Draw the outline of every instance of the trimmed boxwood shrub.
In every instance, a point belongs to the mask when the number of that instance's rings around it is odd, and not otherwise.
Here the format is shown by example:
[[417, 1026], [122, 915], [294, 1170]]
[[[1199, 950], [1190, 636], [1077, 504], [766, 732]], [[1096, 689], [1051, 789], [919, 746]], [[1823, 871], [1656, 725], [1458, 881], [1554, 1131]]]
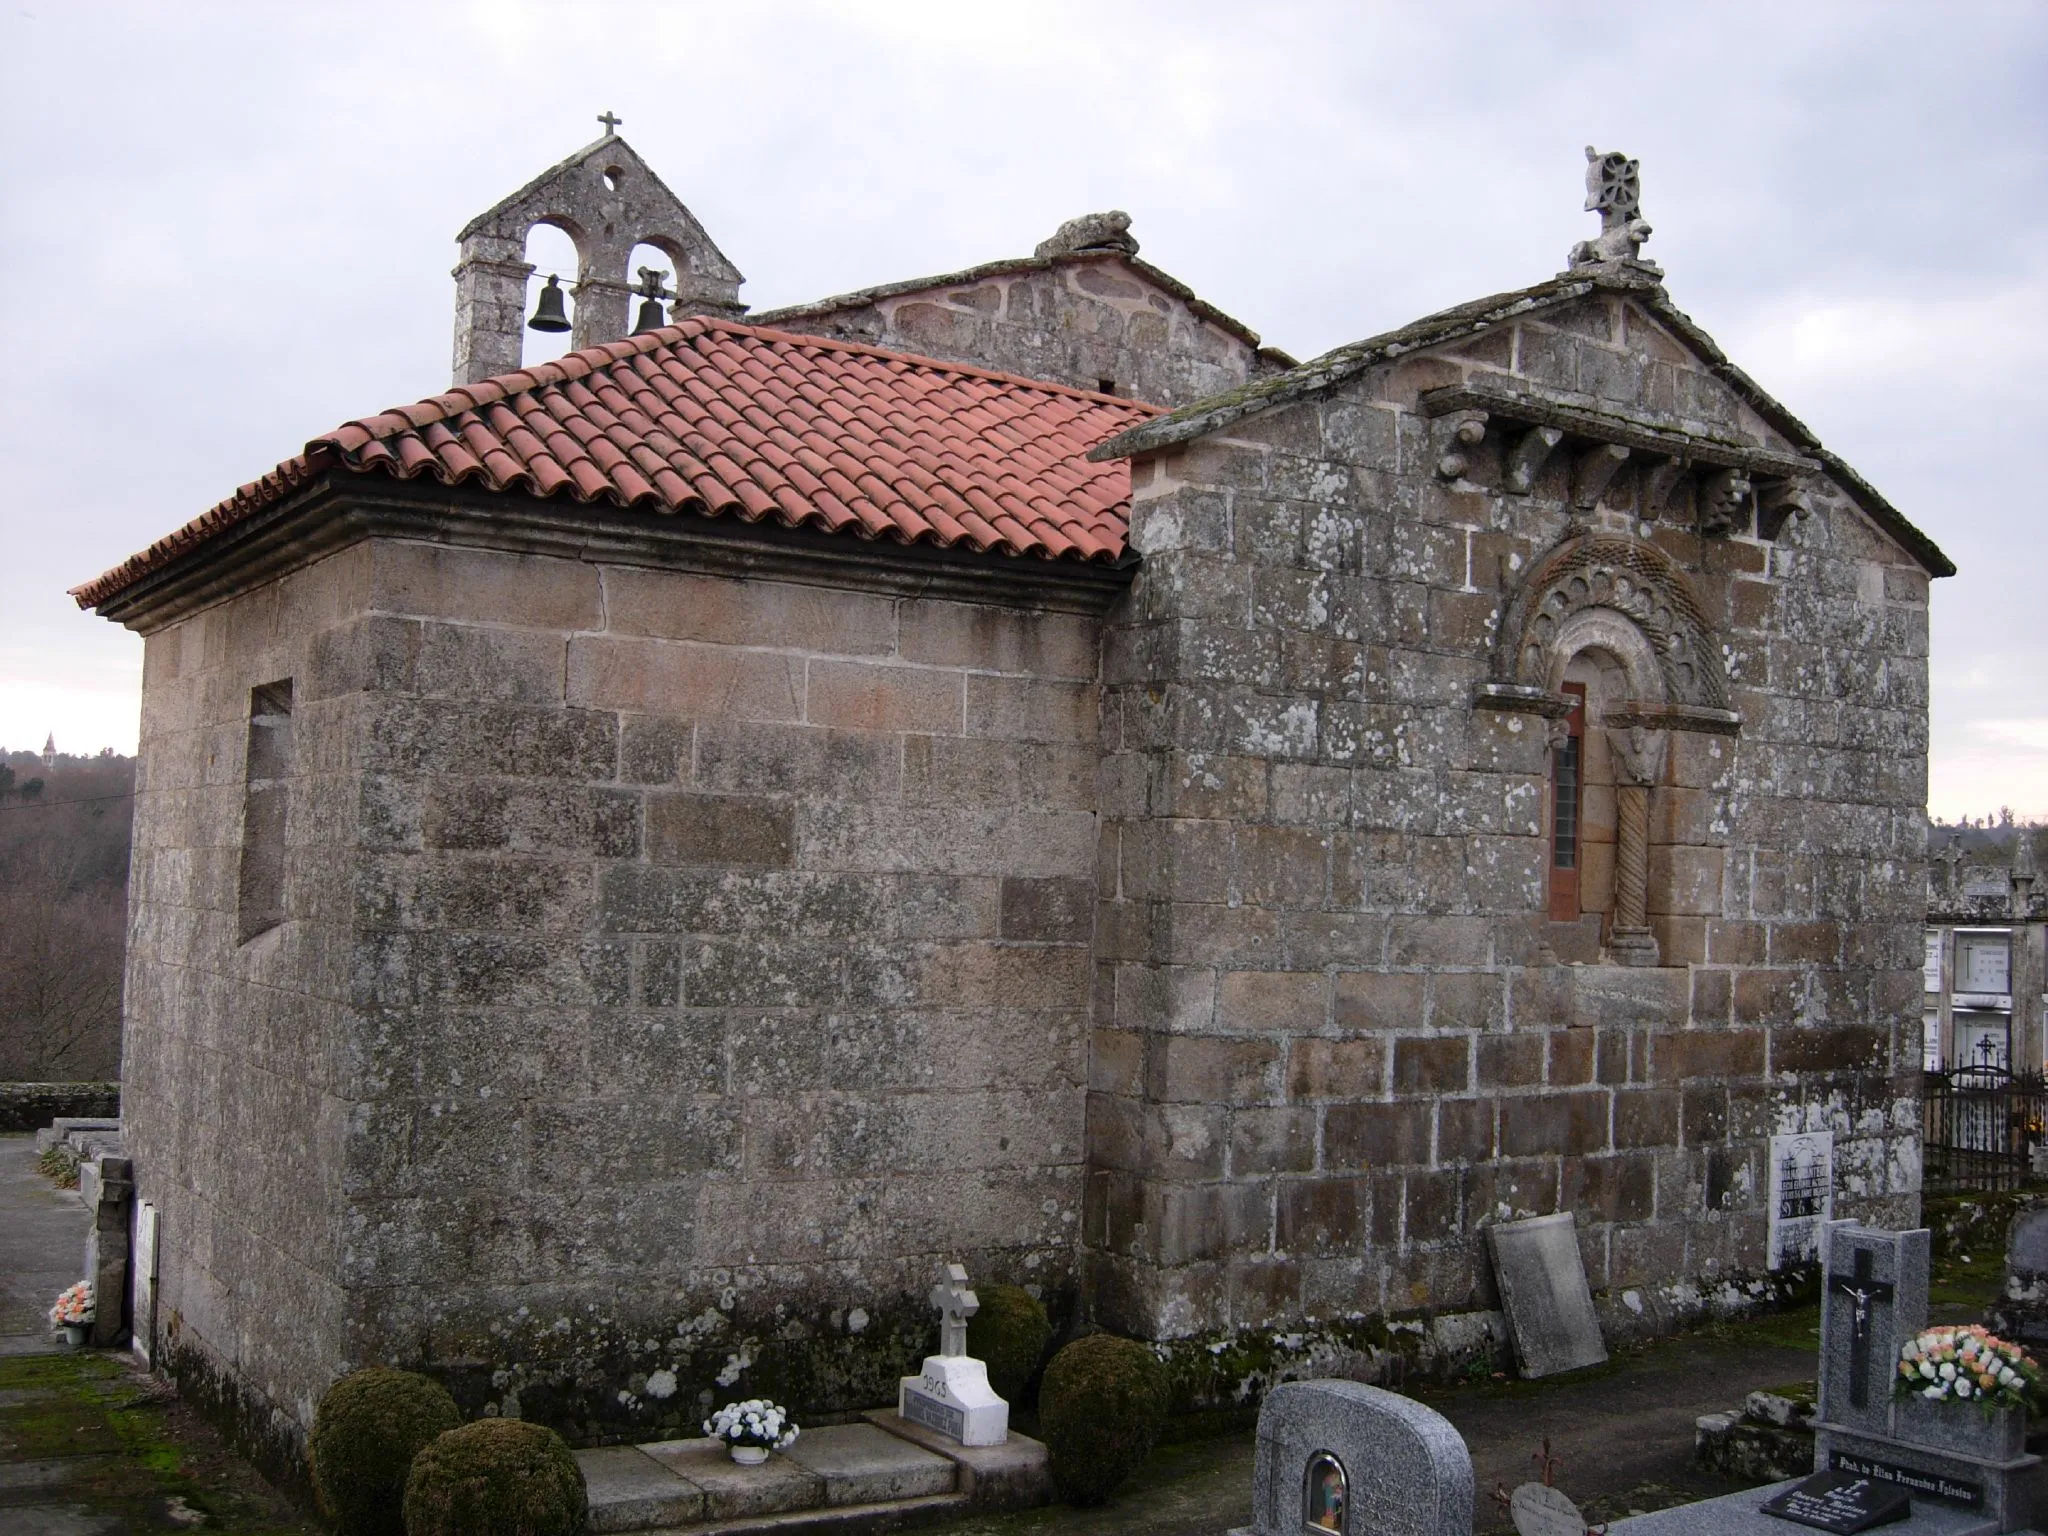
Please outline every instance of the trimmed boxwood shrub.
[[415, 1457], [404, 1493], [405, 1536], [582, 1536], [587, 1527], [588, 1505], [584, 1476], [565, 1442], [550, 1428], [518, 1420], [490, 1417], [442, 1434]]
[[976, 1286], [978, 1309], [968, 1322], [967, 1345], [969, 1354], [985, 1362], [992, 1388], [1012, 1405], [1020, 1401], [1041, 1360], [1052, 1333], [1045, 1306], [1023, 1288], [1005, 1283]]
[[353, 1372], [330, 1387], [318, 1405], [309, 1445], [313, 1479], [322, 1510], [335, 1522], [340, 1536], [404, 1536], [403, 1501], [408, 1471], [418, 1451], [461, 1422], [461, 1413], [442, 1384], [412, 1372], [377, 1366]]
[[1039, 1424], [1049, 1450], [1049, 1473], [1062, 1498], [1076, 1505], [1101, 1504], [1149, 1454], [1163, 1425], [1168, 1401], [1168, 1381], [1164, 1368], [1146, 1345], [1104, 1333], [1085, 1336], [1061, 1348], [1047, 1367], [1039, 1392]]

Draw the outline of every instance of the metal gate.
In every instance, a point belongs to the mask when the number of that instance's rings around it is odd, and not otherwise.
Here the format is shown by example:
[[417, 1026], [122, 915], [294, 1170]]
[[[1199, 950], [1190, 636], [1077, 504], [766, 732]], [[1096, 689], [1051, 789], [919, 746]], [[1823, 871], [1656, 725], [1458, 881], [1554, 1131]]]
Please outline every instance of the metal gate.
[[1927, 1193], [2008, 1191], [2022, 1187], [2030, 1177], [2032, 1149], [2042, 1142], [2044, 1123], [2048, 1123], [2048, 1084], [2040, 1073], [2014, 1074], [1994, 1065], [1974, 1064], [1949, 1072], [1925, 1072], [1923, 1107], [1923, 1188]]

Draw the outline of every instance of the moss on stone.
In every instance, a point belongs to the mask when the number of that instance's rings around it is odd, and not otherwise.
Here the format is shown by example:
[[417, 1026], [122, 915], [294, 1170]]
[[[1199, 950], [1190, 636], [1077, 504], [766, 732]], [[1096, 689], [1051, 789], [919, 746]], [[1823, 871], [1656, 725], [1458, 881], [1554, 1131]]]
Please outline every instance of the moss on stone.
[[462, 1421], [458, 1408], [445, 1388], [424, 1376], [385, 1367], [372, 1367], [347, 1375], [327, 1391], [318, 1407], [309, 1447], [313, 1479], [322, 1509], [335, 1521], [341, 1536], [403, 1536], [403, 1504], [408, 1472], [418, 1452]]
[[1062, 1497], [1076, 1505], [1102, 1504], [1151, 1452], [1166, 1417], [1169, 1381], [1151, 1347], [1105, 1333], [1086, 1336], [1063, 1347], [1048, 1365], [1039, 1395], [1039, 1421], [1048, 1448], [1050, 1476]]
[[444, 1433], [414, 1457], [403, 1498], [405, 1536], [581, 1536], [588, 1524], [587, 1488], [581, 1470], [561, 1436], [541, 1425], [501, 1418], [481, 1420]]

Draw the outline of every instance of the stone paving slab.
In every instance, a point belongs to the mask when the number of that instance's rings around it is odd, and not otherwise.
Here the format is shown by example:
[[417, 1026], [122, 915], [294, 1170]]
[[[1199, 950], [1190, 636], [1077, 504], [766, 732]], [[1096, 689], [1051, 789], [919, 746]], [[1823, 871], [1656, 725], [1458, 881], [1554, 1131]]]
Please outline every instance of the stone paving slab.
[[575, 1455], [588, 1487], [590, 1528], [594, 1536], [697, 1523], [705, 1518], [705, 1491], [637, 1447], [617, 1446], [576, 1451]]
[[704, 1520], [719, 1521], [813, 1509], [825, 1503], [823, 1478], [779, 1453], [771, 1453], [767, 1463], [747, 1468], [731, 1461], [724, 1442], [713, 1437], [650, 1443], [638, 1449], [704, 1492]]
[[805, 1430], [784, 1455], [791, 1461], [819, 1475], [824, 1481], [826, 1505], [834, 1506], [874, 1503], [954, 1493], [958, 1474], [955, 1462], [866, 1422]]
[[1005, 1444], [970, 1448], [905, 1419], [892, 1408], [867, 1410], [861, 1417], [876, 1427], [954, 1462], [959, 1469], [957, 1488], [979, 1509], [1005, 1509], [1034, 1507], [1049, 1502], [1053, 1497], [1045, 1445], [1012, 1429]]
[[65, 1347], [53, 1334], [47, 1314], [58, 1293], [84, 1276], [84, 1256], [89, 1214], [74, 1191], [60, 1190], [36, 1170], [37, 1151], [32, 1135], [0, 1135], [0, 1355], [52, 1353]]

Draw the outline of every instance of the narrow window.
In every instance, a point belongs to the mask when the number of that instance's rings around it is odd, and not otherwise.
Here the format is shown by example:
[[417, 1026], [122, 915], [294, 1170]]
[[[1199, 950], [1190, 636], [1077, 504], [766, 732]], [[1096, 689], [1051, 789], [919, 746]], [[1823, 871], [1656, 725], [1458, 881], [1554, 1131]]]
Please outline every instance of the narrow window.
[[1574, 701], [1564, 723], [1566, 735], [1553, 754], [1549, 918], [1561, 922], [1576, 922], [1580, 915], [1580, 825], [1585, 692], [1584, 684], [1566, 682], [1562, 690]]
[[251, 693], [245, 776], [245, 796], [238, 898], [239, 942], [246, 942], [284, 920], [285, 839], [287, 807], [287, 781], [291, 752], [292, 683], [288, 679], [254, 688]]

